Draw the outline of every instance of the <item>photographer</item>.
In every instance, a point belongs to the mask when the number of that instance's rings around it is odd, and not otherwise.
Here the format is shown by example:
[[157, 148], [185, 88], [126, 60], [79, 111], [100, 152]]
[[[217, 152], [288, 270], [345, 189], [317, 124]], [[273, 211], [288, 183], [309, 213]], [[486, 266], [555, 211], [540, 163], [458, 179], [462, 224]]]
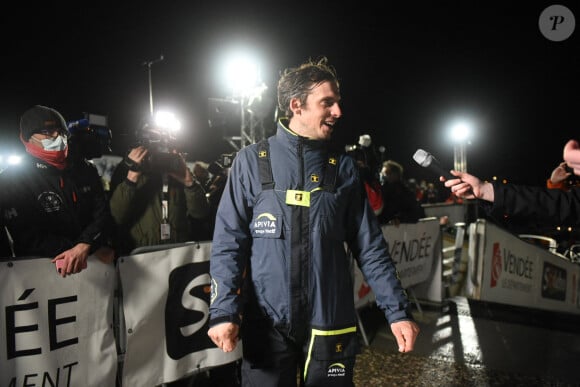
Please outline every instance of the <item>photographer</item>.
[[115, 245], [120, 255], [128, 254], [137, 247], [184, 242], [194, 240], [188, 218], [205, 218], [209, 213], [209, 205], [203, 188], [194, 178], [183, 157], [169, 141], [158, 143], [141, 141], [141, 144], [131, 149], [126, 157], [117, 165], [111, 180], [111, 197], [110, 202], [111, 210], [116, 226]]

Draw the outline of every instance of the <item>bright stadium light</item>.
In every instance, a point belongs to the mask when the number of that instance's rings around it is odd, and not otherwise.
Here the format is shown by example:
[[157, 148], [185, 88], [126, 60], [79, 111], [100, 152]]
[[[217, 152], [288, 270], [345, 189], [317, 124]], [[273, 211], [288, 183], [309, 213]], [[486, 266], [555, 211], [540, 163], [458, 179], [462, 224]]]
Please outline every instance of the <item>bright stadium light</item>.
[[451, 126], [451, 135], [452, 139], [456, 142], [465, 142], [469, 140], [471, 133], [472, 129], [471, 124], [465, 121], [458, 121]]
[[256, 87], [260, 82], [260, 67], [256, 60], [247, 53], [235, 53], [224, 63], [224, 79], [228, 86], [232, 91], [232, 97], [247, 96], [256, 89]]
[[268, 117], [274, 105], [272, 100], [267, 95], [268, 88], [261, 78], [261, 66], [258, 57], [250, 49], [236, 48], [220, 58], [220, 65], [216, 68], [220, 69], [220, 82], [225, 85], [224, 89], [228, 94], [225, 99], [215, 98], [210, 98], [208, 103], [209, 111], [209, 126], [221, 128], [224, 132], [224, 138], [237, 150], [256, 142], [265, 137], [265, 130], [263, 124], [263, 120]]

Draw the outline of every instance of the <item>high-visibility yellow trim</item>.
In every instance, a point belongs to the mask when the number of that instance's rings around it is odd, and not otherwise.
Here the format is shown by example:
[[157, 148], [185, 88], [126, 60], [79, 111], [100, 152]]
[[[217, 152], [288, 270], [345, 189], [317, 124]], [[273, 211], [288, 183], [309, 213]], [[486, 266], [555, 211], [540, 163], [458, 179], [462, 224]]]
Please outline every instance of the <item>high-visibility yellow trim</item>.
[[316, 336], [331, 336], [343, 334], [356, 332], [357, 329], [356, 326], [354, 326], [343, 329], [324, 331], [325, 330], [312, 329], [312, 333], [307, 356], [305, 363], [303, 379], [306, 380], [309, 364], [312, 355], [312, 351], [314, 343]]

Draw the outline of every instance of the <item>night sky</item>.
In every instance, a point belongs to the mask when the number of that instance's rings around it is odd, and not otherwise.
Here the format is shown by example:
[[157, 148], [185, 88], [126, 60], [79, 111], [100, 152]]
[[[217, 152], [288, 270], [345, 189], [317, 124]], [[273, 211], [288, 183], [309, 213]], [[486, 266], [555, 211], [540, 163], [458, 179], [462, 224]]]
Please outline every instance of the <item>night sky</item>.
[[[155, 108], [170, 107], [183, 121], [181, 143], [190, 160], [214, 161], [220, 154], [235, 151], [223, 138], [223, 133], [208, 126], [207, 98], [222, 98], [228, 95], [217, 74], [223, 54], [240, 44], [251, 49], [262, 62], [262, 78], [273, 93], [280, 70], [324, 54], [336, 68], [341, 81], [343, 118], [334, 139], [342, 144], [355, 144], [361, 134], [370, 133], [375, 145], [384, 145], [386, 157], [403, 163], [406, 177], [436, 179], [411, 160], [417, 147], [431, 151], [449, 170], [453, 165], [453, 146], [447, 136], [449, 123], [460, 116], [473, 121], [475, 134], [467, 148], [467, 171], [488, 179], [495, 175], [524, 184], [542, 184], [561, 159], [564, 143], [571, 138], [580, 138], [580, 128], [578, 115], [580, 27], [564, 42], [546, 40], [538, 28], [539, 15], [552, 2], [408, 2], [404, 5], [387, 2], [334, 2], [166, 1], [158, 5], [117, 1], [68, 6], [44, 1], [43, 5], [18, 5], [14, 12], [3, 12], [1, 32], [3, 53], [1, 79], [0, 150], [22, 149], [17, 139], [19, 115], [35, 103], [57, 108], [67, 120], [81, 119], [84, 111], [108, 116], [115, 154], [123, 154], [128, 140], [149, 113], [149, 89], [147, 67], [142, 63], [162, 56], [166, 59], [152, 66], [153, 97]], [[558, 1], [574, 13], [578, 25], [580, 2]], [[274, 128], [273, 116], [267, 127]]]

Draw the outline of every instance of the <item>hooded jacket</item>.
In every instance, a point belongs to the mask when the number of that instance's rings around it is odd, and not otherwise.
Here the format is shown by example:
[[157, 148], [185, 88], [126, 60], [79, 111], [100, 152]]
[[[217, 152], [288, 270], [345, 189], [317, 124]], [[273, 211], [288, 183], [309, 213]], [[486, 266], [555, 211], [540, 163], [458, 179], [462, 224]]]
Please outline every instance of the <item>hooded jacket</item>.
[[[345, 246], [350, 248], [368, 282], [375, 292], [378, 305], [383, 309], [389, 322], [412, 319], [406, 294], [401, 285], [382, 232], [369, 204], [354, 160], [347, 155], [332, 156], [327, 142], [311, 140], [298, 136], [279, 121], [276, 135], [268, 139], [273, 185], [262, 185], [260, 170], [265, 165], [258, 160], [264, 152], [257, 143], [245, 147], [236, 156], [218, 209], [210, 263], [212, 286], [210, 313], [210, 326], [226, 321], [240, 323], [242, 316], [244, 320], [265, 316], [276, 328], [291, 335], [300, 335], [311, 328], [328, 329], [356, 326], [351, 260]], [[333, 189], [324, 188], [322, 183], [329, 164], [335, 164], [336, 175]], [[248, 282], [243, 284], [245, 274]]]

